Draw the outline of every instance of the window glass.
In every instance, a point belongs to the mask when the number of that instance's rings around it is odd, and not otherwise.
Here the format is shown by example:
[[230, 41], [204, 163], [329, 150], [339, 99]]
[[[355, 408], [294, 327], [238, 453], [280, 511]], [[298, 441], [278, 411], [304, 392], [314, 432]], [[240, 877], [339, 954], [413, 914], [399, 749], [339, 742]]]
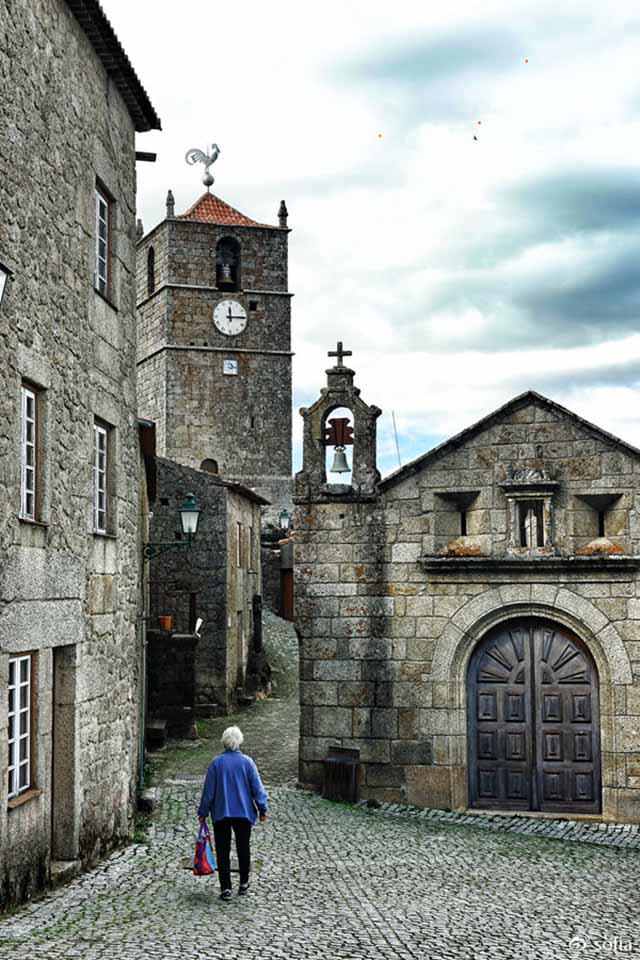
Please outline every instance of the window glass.
[[37, 457], [36, 442], [36, 418], [37, 408], [35, 391], [23, 384], [22, 389], [21, 422], [21, 483], [20, 516], [25, 519], [36, 520], [36, 461]]
[[108, 440], [106, 428], [96, 423], [94, 427], [94, 528], [97, 533], [107, 533], [107, 474]]
[[31, 786], [31, 744], [32, 712], [31, 708], [32, 696], [32, 673], [31, 654], [10, 659], [9, 664], [8, 733], [9, 741], [8, 760], [8, 798], [13, 798]]
[[109, 226], [109, 202], [105, 195], [96, 189], [96, 251], [95, 274], [95, 286], [102, 294], [107, 295], [108, 291], [108, 274]]

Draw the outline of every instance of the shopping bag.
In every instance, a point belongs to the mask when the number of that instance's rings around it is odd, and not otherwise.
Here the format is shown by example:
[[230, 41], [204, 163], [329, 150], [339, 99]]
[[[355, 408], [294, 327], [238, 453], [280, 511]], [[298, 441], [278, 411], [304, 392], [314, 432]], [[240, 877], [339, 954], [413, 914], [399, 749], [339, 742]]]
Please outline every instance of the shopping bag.
[[197, 876], [206, 876], [211, 874], [215, 871], [216, 865], [212, 845], [210, 832], [205, 820], [200, 825], [198, 836], [195, 845], [195, 850], [193, 866], [193, 874]]

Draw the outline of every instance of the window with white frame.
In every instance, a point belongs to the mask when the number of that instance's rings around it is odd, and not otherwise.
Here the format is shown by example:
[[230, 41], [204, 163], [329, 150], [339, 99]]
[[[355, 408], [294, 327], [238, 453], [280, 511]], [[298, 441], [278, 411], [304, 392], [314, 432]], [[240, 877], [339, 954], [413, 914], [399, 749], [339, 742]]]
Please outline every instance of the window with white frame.
[[254, 544], [253, 527], [249, 525], [248, 530], [248, 540], [247, 545], [248, 559], [248, 563], [247, 565], [249, 570], [254, 570]]
[[239, 522], [237, 522], [236, 527], [236, 540], [237, 566], [240, 567], [242, 566], [242, 524]]
[[94, 426], [94, 531], [103, 534], [107, 533], [108, 514], [108, 465], [109, 439], [107, 427], [95, 421]]
[[9, 658], [8, 713], [9, 751], [8, 782], [8, 798], [12, 799], [29, 789], [32, 785], [31, 735], [32, 729], [32, 656], [28, 655]]
[[23, 519], [36, 520], [37, 474], [37, 397], [35, 392], [29, 385], [23, 384], [21, 391], [21, 454], [20, 515]]
[[96, 187], [95, 198], [96, 209], [95, 240], [95, 278], [94, 283], [97, 290], [105, 296], [109, 294], [109, 278], [110, 212], [110, 202], [105, 192]]

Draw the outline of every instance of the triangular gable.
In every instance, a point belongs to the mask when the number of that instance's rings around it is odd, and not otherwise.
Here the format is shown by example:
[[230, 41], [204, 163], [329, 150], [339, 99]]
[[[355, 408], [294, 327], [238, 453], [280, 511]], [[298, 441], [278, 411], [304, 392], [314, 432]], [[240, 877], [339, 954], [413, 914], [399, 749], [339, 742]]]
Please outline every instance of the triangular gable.
[[635, 456], [640, 457], [640, 450], [578, 415], [562, 405], [543, 396], [535, 391], [525, 391], [483, 418], [386, 477], [380, 482], [379, 487], [384, 489], [404, 480], [420, 471], [425, 466], [459, 447], [466, 441], [497, 423], [504, 415], [533, 402], [542, 405], [579, 425], [587, 431], [609, 442]]

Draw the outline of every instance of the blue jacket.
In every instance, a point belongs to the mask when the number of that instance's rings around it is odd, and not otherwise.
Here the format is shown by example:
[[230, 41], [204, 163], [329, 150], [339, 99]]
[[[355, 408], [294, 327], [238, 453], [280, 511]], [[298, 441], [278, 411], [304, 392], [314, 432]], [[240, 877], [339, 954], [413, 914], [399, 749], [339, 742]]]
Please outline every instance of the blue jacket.
[[208, 767], [197, 816], [204, 817], [211, 816], [214, 822], [228, 817], [245, 818], [254, 824], [256, 820], [256, 806], [261, 814], [267, 811], [267, 797], [254, 760], [237, 750], [226, 750], [211, 761]]

